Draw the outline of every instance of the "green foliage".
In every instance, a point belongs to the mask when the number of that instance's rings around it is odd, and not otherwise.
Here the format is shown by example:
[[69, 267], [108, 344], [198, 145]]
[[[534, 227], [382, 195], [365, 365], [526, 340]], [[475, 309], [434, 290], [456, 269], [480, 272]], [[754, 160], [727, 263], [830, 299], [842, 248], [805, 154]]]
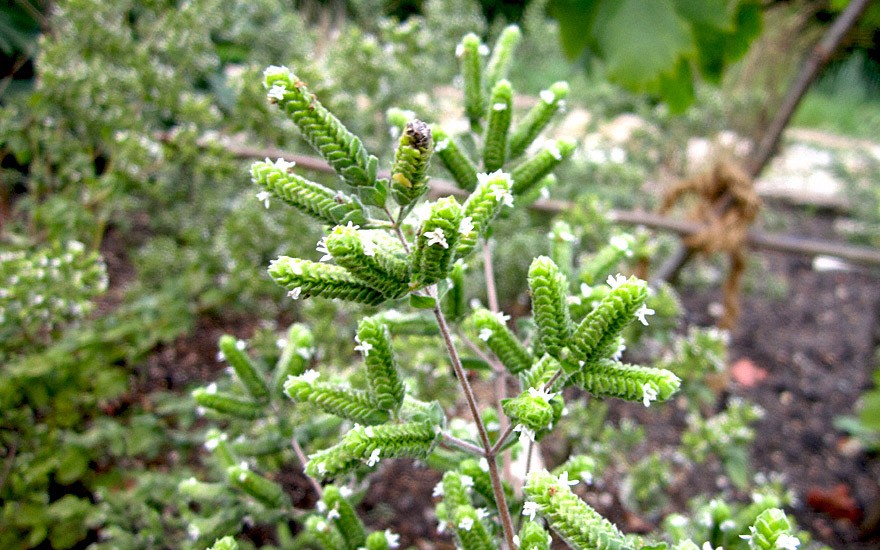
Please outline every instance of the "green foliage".
[[[682, 111], [694, 101], [694, 79], [698, 75], [718, 83], [725, 68], [745, 54], [749, 45], [761, 30], [761, 5], [751, 0], [662, 0], [648, 3], [637, 0], [552, 0], [549, 11], [560, 24], [560, 37], [563, 49], [569, 58], [586, 55], [600, 59], [608, 79], [632, 91], [647, 92], [661, 97], [675, 111]], [[650, 27], [652, 31], [648, 37], [641, 31]]]
[[538, 335], [541, 348], [552, 356], [559, 359], [564, 357], [563, 351], [569, 340], [572, 332], [572, 328], [567, 302], [569, 284], [567, 280], [550, 258], [542, 256], [533, 260], [529, 269], [529, 287], [532, 298], [533, 315], [538, 328]]
[[513, 91], [509, 81], [503, 79], [494, 84], [489, 97], [489, 105], [483, 149], [483, 165], [486, 171], [490, 172], [501, 169], [507, 157], [507, 138], [511, 124], [513, 107], [512, 103]]
[[600, 515], [587, 504], [572, 493], [567, 476], [556, 477], [545, 471], [536, 471], [531, 473], [523, 492], [527, 500], [523, 510], [523, 515], [529, 515], [532, 520], [536, 512], [547, 520], [551, 528], [565, 540], [574, 549], [630, 549], [634, 547], [614, 525]]
[[511, 374], [518, 374], [530, 368], [532, 363], [532, 357], [528, 350], [507, 327], [501, 316], [484, 309], [478, 309], [473, 312], [466, 323], [472, 325], [477, 336], [480, 340], [484, 341]]
[[460, 237], [461, 208], [454, 197], [445, 197], [431, 204], [430, 212], [427, 218], [419, 230], [412, 259], [413, 273], [413, 282], [418, 288], [433, 284], [445, 278], [451, 269], [457, 244]]
[[430, 128], [425, 122], [414, 120], [406, 123], [397, 148], [392, 169], [391, 182], [393, 195], [396, 201], [403, 207], [408, 206], [427, 192], [427, 172], [433, 151], [433, 142]]
[[403, 402], [405, 391], [404, 385], [400, 378], [391, 342], [391, 335], [386, 325], [376, 318], [367, 317], [361, 320], [358, 326], [357, 335], [358, 346], [364, 357], [370, 400], [376, 408], [389, 411], [392, 415], [396, 415]]

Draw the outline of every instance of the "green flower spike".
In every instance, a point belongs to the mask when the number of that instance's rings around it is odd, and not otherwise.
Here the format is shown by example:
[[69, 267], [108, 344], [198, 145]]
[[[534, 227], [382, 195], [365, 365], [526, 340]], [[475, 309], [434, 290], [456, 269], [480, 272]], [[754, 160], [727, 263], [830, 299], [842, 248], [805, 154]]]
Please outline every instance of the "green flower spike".
[[680, 379], [672, 372], [667, 370], [626, 364], [611, 360], [603, 359], [596, 362], [586, 364], [581, 372], [575, 375], [575, 379], [582, 388], [599, 397], [615, 397], [630, 401], [642, 401], [646, 407], [653, 401], [665, 401], [680, 388]]
[[464, 37], [456, 49], [456, 55], [460, 60], [460, 64], [464, 87], [465, 111], [473, 129], [477, 130], [480, 126], [481, 119], [485, 112], [485, 102], [483, 79], [483, 56], [488, 55], [488, 47], [482, 43], [477, 35], [470, 33]]
[[324, 240], [324, 246], [338, 265], [344, 268], [352, 275], [368, 286], [377, 290], [390, 300], [404, 296], [409, 290], [410, 269], [405, 257], [399, 257], [382, 246], [376, 244], [371, 233], [358, 230], [355, 226], [340, 226], [335, 227]]
[[484, 236], [488, 230], [491, 223], [498, 215], [503, 207], [513, 205], [513, 197], [511, 192], [512, 182], [510, 175], [499, 170], [488, 174], [477, 174], [478, 186], [463, 204], [462, 222], [459, 230], [460, 238], [455, 257], [463, 258], [468, 256], [473, 250], [478, 239]]
[[572, 326], [567, 301], [569, 284], [567, 280], [553, 261], [545, 256], [539, 256], [532, 261], [529, 271], [528, 278], [529, 288], [531, 293], [533, 317], [538, 328], [538, 337], [542, 348], [550, 355], [558, 359], [562, 358], [563, 351], [571, 335]]
[[[443, 299], [443, 310], [449, 320], [456, 321], [460, 320], [465, 314], [467, 309], [465, 286], [465, 273], [467, 269], [467, 265], [459, 258], [454, 264], [447, 278], [448, 285], [448, 289]], [[461, 239], [465, 238], [462, 235], [456, 252], [458, 253], [462, 246]], [[464, 223], [464, 217], [461, 222]]]
[[213, 383], [205, 388], [199, 388], [193, 391], [192, 395], [197, 404], [201, 407], [214, 410], [220, 413], [244, 419], [256, 419], [265, 416], [264, 405], [260, 403], [223, 393], [217, 391], [216, 384]]
[[267, 434], [247, 439], [236, 439], [231, 446], [236, 455], [243, 456], [257, 457], [271, 455], [289, 449], [290, 441], [277, 432], [268, 432]]
[[522, 155], [534, 141], [543, 129], [547, 127], [555, 114], [560, 110], [569, 91], [569, 85], [565, 82], [556, 82], [548, 89], [543, 91], [539, 94], [540, 100], [525, 116], [516, 126], [509, 140], [509, 158], [514, 159]]
[[565, 276], [570, 279], [573, 265], [574, 251], [574, 246], [577, 239], [573, 233], [570, 225], [563, 221], [559, 220], [554, 223], [548, 236], [551, 242], [551, 258]]
[[229, 467], [234, 465], [238, 461], [232, 451], [229, 443], [227, 434], [216, 429], [210, 429], [206, 435], [205, 440], [205, 448], [212, 452], [213, 456], [218, 460], [223, 467]]
[[557, 477], [550, 474], [545, 470], [532, 472], [524, 489], [526, 502], [523, 508], [523, 514], [533, 519], [536, 512], [545, 518], [553, 530], [560, 535], [567, 544], [574, 549], [593, 550], [635, 550], [635, 548], [613, 524], [604, 518], [571, 491], [570, 482], [565, 474]]
[[338, 530], [333, 523], [329, 522], [324, 518], [317, 515], [307, 517], [304, 526], [306, 532], [310, 534], [313, 540], [322, 548], [338, 550], [342, 550], [346, 548], [346, 543], [344, 537]]
[[414, 120], [407, 123], [401, 136], [395, 154], [391, 175], [391, 187], [394, 198], [400, 206], [405, 207], [409, 206], [428, 191], [428, 182], [427, 172], [433, 151], [433, 146], [431, 130], [427, 124], [419, 120]]
[[514, 53], [522, 37], [522, 33], [518, 26], [514, 25], [510, 25], [505, 28], [499, 36], [494, 46], [486, 68], [486, 85], [490, 88], [503, 79], [507, 78], [511, 66]]
[[432, 131], [435, 145], [434, 151], [440, 158], [445, 167], [452, 175], [459, 187], [469, 191], [474, 189], [478, 182], [477, 169], [473, 161], [469, 158], [455, 139], [450, 136], [438, 125], [432, 125]]
[[[271, 66], [264, 73], [264, 82], [270, 101], [277, 104], [297, 126], [305, 139], [334, 169], [345, 182], [354, 187], [377, 188], [376, 174], [379, 159], [368, 154], [359, 138], [355, 136], [312, 95], [304, 84], [288, 68]], [[375, 193], [370, 203], [379, 206], [384, 205], [384, 193]]]
[[485, 526], [482, 521], [482, 513], [470, 505], [463, 505], [455, 508], [451, 515], [451, 521], [454, 526], [455, 534], [460, 546], [464, 550], [494, 550], [496, 547]]
[[440, 199], [433, 204], [428, 218], [423, 224], [418, 234], [412, 259], [413, 277], [413, 285], [418, 288], [433, 284], [446, 277], [451, 268], [454, 256], [454, 252], [460, 236], [461, 208], [453, 197], [446, 197]]
[[526, 193], [560, 164], [566, 158], [574, 152], [577, 144], [572, 140], [561, 139], [552, 140], [531, 158], [523, 162], [513, 169], [512, 176], [514, 182], [513, 191], [514, 195], [520, 195]]
[[284, 386], [284, 390], [291, 399], [297, 402], [308, 402], [315, 405], [325, 412], [360, 423], [368, 425], [385, 423], [391, 418], [387, 411], [377, 409], [367, 393], [353, 389], [315, 382], [319, 375], [316, 371], [310, 370], [301, 375], [289, 377]]
[[575, 330], [572, 340], [572, 346], [575, 352], [572, 358], [578, 361], [581, 366], [592, 363], [616, 353], [618, 346], [618, 337], [623, 329], [638, 316], [643, 319], [648, 310], [642, 309], [647, 296], [647, 286], [645, 282], [633, 277], [627, 279], [621, 274], [607, 278], [612, 289], [593, 310], [589, 313]]
[[501, 169], [506, 159], [507, 151], [507, 137], [512, 117], [512, 100], [513, 92], [510, 82], [506, 80], [501, 80], [492, 88], [488, 112], [488, 121], [484, 138], [483, 155], [484, 169], [489, 172]]
[[288, 330], [284, 348], [275, 366], [272, 385], [275, 394], [281, 396], [284, 392], [284, 385], [289, 376], [296, 376], [305, 372], [313, 353], [314, 337], [306, 325], [298, 323], [292, 325]]
[[791, 525], [785, 513], [780, 508], [771, 508], [762, 512], [757, 518], [753, 526], [749, 528], [750, 534], [742, 537], [748, 540], [748, 549], [753, 550], [796, 550], [801, 542], [794, 536], [790, 534]]
[[[545, 386], [550, 380], [561, 368], [561, 364], [557, 360], [550, 356], [545, 354], [527, 371], [521, 372], [521, 379], [524, 387], [536, 387]], [[563, 386], [565, 381], [565, 376], [560, 376], [549, 391], [560, 391]]]
[[294, 163], [288, 163], [282, 159], [272, 162], [268, 158], [264, 161], [254, 163], [251, 168], [252, 180], [266, 190], [256, 196], [268, 203], [271, 194], [317, 220], [333, 225], [351, 223], [362, 225], [367, 225], [367, 217], [360, 202], [354, 198], [340, 191], [336, 191], [287, 171]]
[[431, 453], [439, 440], [440, 429], [430, 422], [412, 422], [399, 424], [386, 424], [374, 426], [357, 426], [345, 434], [343, 440], [332, 447], [311, 455], [305, 469], [306, 474], [321, 479], [331, 478], [351, 471], [364, 464], [369, 467], [375, 466], [381, 459], [402, 457], [424, 459]]
[[366, 371], [369, 397], [374, 406], [385, 411], [389, 411], [396, 415], [404, 399], [405, 387], [399, 376], [397, 367], [393, 352], [390, 333], [386, 325], [374, 317], [368, 317], [360, 320], [357, 331], [357, 337], [358, 345], [356, 349], [362, 352], [366, 366]]
[[353, 507], [343, 495], [341, 489], [333, 485], [324, 486], [322, 501], [324, 506], [318, 507], [326, 510], [326, 515], [335, 525], [345, 540], [347, 550], [356, 550], [365, 545], [367, 536], [364, 525], [357, 515]]
[[393, 533], [389, 530], [377, 532], [372, 533], [367, 537], [365, 546], [367, 550], [391, 550], [399, 547], [399, 535]]
[[471, 500], [469, 494], [473, 486], [474, 480], [469, 476], [463, 475], [456, 471], [447, 471], [444, 474], [440, 485], [436, 486], [434, 492], [435, 496], [442, 495], [444, 503], [447, 510], [454, 510], [461, 506], [471, 505]]
[[513, 424], [518, 424], [533, 433], [549, 427], [554, 419], [554, 409], [550, 402], [556, 394], [547, 392], [542, 388], [530, 388], [515, 398], [501, 399], [502, 410], [511, 420]]
[[[460, 462], [458, 466], [458, 470], [462, 475], [470, 478], [473, 483], [473, 490], [476, 494], [481, 495], [488, 505], [493, 509], [497, 508], [495, 501], [494, 493], [489, 472], [489, 466], [485, 459], [478, 460], [470, 458]], [[503, 481], [504, 492], [507, 497], [511, 499], [513, 492], [511, 486], [505, 481]]]
[[493, 313], [485, 309], [478, 309], [471, 314], [470, 321], [478, 335], [478, 338], [484, 341], [507, 369], [513, 374], [517, 374], [530, 368], [532, 363], [532, 357], [527, 349], [507, 327], [505, 322], [508, 316]]
[[288, 498], [282, 487], [276, 483], [250, 470], [247, 462], [243, 462], [239, 465], [227, 467], [227, 478], [232, 485], [242, 490], [271, 510], [277, 510], [289, 504]]
[[219, 345], [220, 351], [248, 392], [255, 399], [262, 402], [268, 401], [269, 396], [269, 391], [265, 381], [245, 352], [245, 343], [236, 339], [230, 335], [223, 335], [219, 341]]
[[528, 521], [523, 524], [519, 534], [520, 542], [519, 550], [550, 550], [552, 543], [552, 536], [542, 527], [540, 523], [533, 521]]
[[283, 256], [271, 262], [268, 272], [275, 282], [288, 289], [288, 296], [295, 299], [317, 296], [330, 299], [338, 299], [371, 305], [376, 305], [386, 300], [385, 296], [379, 291], [363, 283], [342, 267], [318, 263], [296, 258]]
[[598, 466], [596, 461], [591, 457], [584, 455], [574, 455], [552, 471], [553, 476], [560, 476], [565, 473], [568, 479], [577, 480], [583, 480], [585, 484], [590, 485], [597, 474]]

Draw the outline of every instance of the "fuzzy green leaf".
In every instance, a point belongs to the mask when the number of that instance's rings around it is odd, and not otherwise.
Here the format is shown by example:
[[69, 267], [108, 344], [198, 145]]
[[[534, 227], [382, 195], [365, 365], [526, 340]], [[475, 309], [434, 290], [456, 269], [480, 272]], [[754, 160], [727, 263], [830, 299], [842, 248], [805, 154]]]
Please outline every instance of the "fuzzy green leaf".
[[484, 341], [507, 369], [513, 374], [517, 374], [531, 367], [533, 360], [528, 350], [508, 328], [502, 318], [503, 314], [495, 314], [485, 309], [477, 309], [470, 315], [468, 324], [472, 325], [479, 339]]
[[338, 299], [372, 305], [376, 305], [386, 300], [385, 296], [378, 290], [367, 285], [355, 277], [343, 267], [323, 264], [301, 259], [282, 256], [270, 263], [269, 275], [280, 285], [288, 289], [288, 294], [292, 299], [306, 298], [316, 296], [331, 299]]
[[244, 462], [242, 465], [235, 465], [227, 468], [227, 478], [232, 485], [242, 490], [271, 510], [276, 510], [289, 504], [289, 500], [282, 487], [276, 483], [250, 470]]
[[511, 67], [515, 51], [522, 38], [522, 32], [518, 26], [514, 25], [508, 25], [500, 34], [492, 50], [486, 69], [486, 87], [491, 88], [498, 82], [503, 79], [507, 78]]
[[478, 239], [486, 235], [491, 223], [499, 214], [504, 206], [513, 206], [513, 198], [511, 191], [513, 183], [510, 175], [499, 170], [489, 174], [477, 174], [478, 184], [476, 188], [463, 205], [462, 220], [459, 230], [460, 238], [455, 257], [465, 258], [472, 252]]
[[588, 363], [573, 378], [580, 387], [599, 397], [615, 397], [630, 401], [641, 401], [647, 406], [653, 401], [665, 401], [680, 388], [680, 379], [670, 371], [661, 369], [626, 364], [605, 359], [592, 363]]
[[387, 411], [378, 409], [367, 393], [353, 389], [315, 382], [316, 374], [313, 370], [301, 376], [293, 376], [288, 379], [284, 386], [285, 391], [290, 398], [298, 402], [309, 402], [317, 406], [325, 412], [360, 423], [368, 425], [386, 423], [390, 417]]
[[532, 261], [528, 276], [528, 282], [532, 300], [532, 307], [533, 317], [538, 328], [538, 337], [542, 348], [550, 355], [556, 358], [561, 358], [573, 330], [567, 303], [569, 285], [567, 280], [553, 261], [545, 256], [539, 256]]
[[433, 203], [430, 213], [418, 233], [412, 258], [413, 284], [418, 288], [433, 284], [445, 278], [451, 269], [455, 250], [460, 236], [461, 208], [454, 197], [444, 197]]
[[539, 514], [547, 520], [551, 528], [563, 538], [572, 548], [587, 550], [634, 550], [634, 546], [627, 539], [613, 524], [604, 518], [572, 492], [570, 486], [561, 479], [544, 470], [531, 472], [523, 492], [528, 502], [524, 512], [528, 511], [530, 502]]
[[569, 85], [563, 81], [554, 83], [549, 89], [541, 91], [539, 95], [540, 99], [518, 123], [513, 131], [509, 141], [509, 158], [514, 159], [522, 155], [534, 141], [543, 129], [547, 127], [556, 113], [560, 110], [569, 92]]
[[460, 546], [463, 550], [494, 550], [496, 546], [491, 538], [476, 509], [470, 505], [463, 505], [455, 508], [450, 518], [454, 526], [454, 531]]
[[456, 50], [456, 55], [460, 60], [460, 68], [464, 86], [465, 110], [473, 129], [478, 129], [485, 110], [486, 99], [484, 94], [483, 73], [483, 57], [488, 54], [488, 47], [482, 43], [479, 37], [472, 33], [465, 35]]
[[488, 113], [488, 120], [483, 145], [483, 159], [485, 172], [490, 172], [501, 169], [507, 157], [507, 138], [512, 118], [512, 102], [513, 92], [510, 82], [506, 80], [500, 80], [494, 86], [491, 92]]
[[265, 381], [249, 357], [244, 351], [244, 342], [236, 339], [230, 335], [223, 335], [219, 341], [219, 347], [222, 354], [225, 359], [230, 365], [250, 395], [255, 399], [259, 401], [267, 401], [269, 396], [269, 391]]
[[351, 223], [359, 225], [365, 225], [369, 222], [362, 206], [358, 200], [340, 191], [336, 191], [289, 172], [288, 168], [294, 163], [287, 163], [280, 159], [274, 163], [266, 159], [266, 161], [254, 163], [251, 168], [252, 180], [274, 196], [293, 206], [304, 213], [322, 222], [334, 225]]
[[305, 371], [312, 356], [314, 343], [314, 337], [306, 325], [298, 323], [289, 326], [284, 347], [274, 369], [272, 386], [276, 395], [282, 395], [284, 391], [284, 384], [290, 376], [296, 376], [301, 374]]
[[564, 139], [551, 141], [531, 158], [523, 162], [514, 168], [511, 175], [514, 183], [512, 191], [516, 195], [525, 194], [560, 164], [566, 158], [574, 152], [576, 145], [575, 141]]
[[468, 190], [473, 190], [476, 186], [478, 181], [477, 174], [477, 169], [474, 163], [467, 155], [455, 139], [450, 136], [438, 125], [433, 125], [432, 131], [436, 145], [434, 151], [440, 158], [443, 164], [452, 175], [459, 187]]
[[428, 179], [427, 172], [433, 151], [433, 145], [431, 129], [427, 124], [419, 120], [414, 120], [407, 123], [401, 136], [395, 154], [391, 177], [391, 187], [394, 198], [400, 206], [408, 206], [426, 193], [428, 189], [427, 183]]
[[389, 299], [400, 298], [409, 291], [410, 268], [405, 256], [399, 255], [374, 241], [372, 233], [361, 231], [352, 226], [340, 226], [335, 227], [324, 240], [324, 245], [337, 264], [346, 269], [349, 273], [368, 286], [377, 290]]
[[357, 331], [358, 348], [363, 352], [365, 363], [369, 398], [376, 407], [396, 415], [403, 401], [405, 389], [399, 374], [393, 351], [390, 332], [385, 324], [373, 317], [367, 317], [360, 321]]
[[264, 82], [270, 101], [276, 103], [297, 126], [305, 139], [334, 169], [345, 182], [354, 187], [376, 187], [376, 180], [377, 158], [368, 154], [359, 138], [355, 136], [312, 95], [306, 86], [288, 68], [272, 66], [266, 69]]
[[329, 485], [324, 487], [322, 499], [326, 506], [328, 518], [333, 515], [332, 521], [344, 538], [347, 550], [356, 550], [366, 544], [366, 533], [364, 525], [351, 504], [342, 494], [339, 488], [334, 485]]
[[533, 521], [528, 521], [523, 524], [519, 534], [520, 540], [520, 550], [551, 550], [552, 539], [551, 535], [542, 527], [540, 523]]
[[256, 419], [264, 416], [266, 412], [263, 404], [231, 395], [217, 392], [215, 386], [212, 385], [207, 388], [199, 388], [193, 391], [192, 395], [198, 405], [225, 414], [245, 419]]
[[628, 280], [619, 275], [609, 278], [615, 286], [575, 329], [572, 339], [573, 352], [571, 359], [582, 364], [590, 364], [614, 354], [618, 348], [618, 338], [622, 330], [636, 318], [647, 297], [647, 286], [645, 282], [632, 277]]

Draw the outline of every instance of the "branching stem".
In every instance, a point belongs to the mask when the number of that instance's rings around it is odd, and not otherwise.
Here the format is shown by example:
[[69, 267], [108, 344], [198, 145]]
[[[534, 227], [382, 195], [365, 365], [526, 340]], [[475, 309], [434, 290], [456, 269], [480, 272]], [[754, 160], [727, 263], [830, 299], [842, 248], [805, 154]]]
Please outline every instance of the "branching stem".
[[443, 439], [442, 443], [449, 447], [455, 448], [484, 458], [486, 454], [483, 448], [464, 440], [457, 438], [446, 432], [442, 432]]

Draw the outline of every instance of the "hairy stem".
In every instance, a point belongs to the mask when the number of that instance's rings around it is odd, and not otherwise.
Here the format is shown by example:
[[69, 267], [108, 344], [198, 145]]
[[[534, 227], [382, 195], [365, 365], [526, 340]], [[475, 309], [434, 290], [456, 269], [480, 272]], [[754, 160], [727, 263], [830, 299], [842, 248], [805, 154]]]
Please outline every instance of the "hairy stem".
[[471, 443], [455, 437], [444, 431], [441, 435], [443, 439], [441, 443], [447, 446], [473, 454], [481, 457], [485, 457], [485, 449]]
[[[503, 490], [501, 478], [492, 452], [493, 448], [484, 424], [480, 415], [475, 396], [462, 364], [446, 320], [438, 300], [433, 309], [435, 317], [447, 348], [454, 372], [464, 392], [469, 409], [476, 425], [483, 448], [489, 464], [489, 471], [496, 503], [502, 522], [505, 539], [509, 548], [515, 548], [513, 541], [513, 527]], [[437, 300], [436, 287], [431, 287], [428, 294]]]

